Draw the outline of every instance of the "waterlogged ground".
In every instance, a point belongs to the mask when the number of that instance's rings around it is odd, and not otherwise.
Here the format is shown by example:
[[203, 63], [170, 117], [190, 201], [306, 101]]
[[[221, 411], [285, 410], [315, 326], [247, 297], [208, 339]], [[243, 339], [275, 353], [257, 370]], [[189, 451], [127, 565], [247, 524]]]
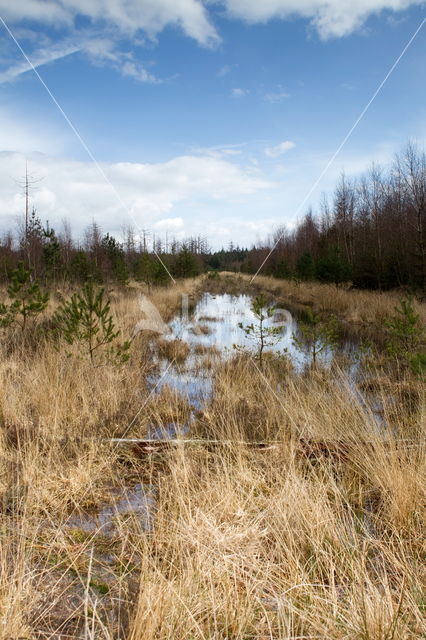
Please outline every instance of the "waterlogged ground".
[[[258, 345], [239, 327], [257, 323], [251, 308], [252, 299], [245, 295], [236, 296], [204, 294], [189, 314], [183, 309], [168, 325], [169, 333], [152, 341], [152, 347], [157, 356], [158, 371], [150, 380], [152, 397], [159, 394], [167, 387], [189, 402], [189, 419], [161, 425], [153, 424], [147, 434], [144, 430], [139, 436], [155, 440], [174, 439], [181, 436], [190, 438], [192, 422], [200, 419], [213, 397], [217, 365], [235, 355], [240, 348], [255, 355]], [[80, 554], [88, 559], [92, 541], [96, 547], [89, 559], [95, 575], [90, 583], [106, 612], [113, 611], [116, 594], [117, 576], [124, 568], [121, 547], [124, 538], [131, 540], [130, 531], [154, 532], [154, 522], [159, 516], [159, 500], [161, 486], [156, 475], [147, 475], [142, 482], [131, 475], [124, 480], [129, 486], [108, 489], [98, 509], [71, 515], [65, 525], [68, 535], [73, 542], [85, 546]], [[357, 345], [348, 342], [339, 344], [338, 353], [346, 356], [345, 374], [349, 372], [349, 378], [339, 378], [339, 368], [331, 369], [331, 376], [345, 384], [345, 391], [353, 394], [354, 404], [364, 407], [375, 420], [378, 431], [386, 432], [390, 424], [382, 410], [380, 395], [375, 391], [369, 392], [362, 386], [363, 368], [358, 366], [354, 357]], [[288, 311], [281, 309], [266, 323], [266, 327], [280, 327], [278, 341], [266, 348], [277, 356], [288, 358], [297, 372], [301, 372], [311, 361], [308, 348], [300, 350], [294, 345], [293, 334], [300, 335], [298, 323]], [[365, 503], [365, 507], [359, 518], [368, 538], [373, 539], [380, 535], [376, 530], [374, 493]], [[132, 576], [136, 594], [138, 572], [141, 566], [141, 557], [138, 550], [125, 548], [125, 571], [134, 572]], [[161, 452], [164, 443], [143, 443], [148, 449], [138, 449], [133, 441], [118, 439], [117, 446], [123, 446], [123, 452], [127, 452], [130, 443], [133, 455], [157, 448]], [[175, 359], [160, 348], [160, 342], [170, 345], [179, 340], [183, 346], [182, 357]], [[322, 356], [323, 365], [330, 366], [336, 354], [328, 349]], [[84, 596], [84, 590], [74, 586], [70, 592], [79, 602]], [[152, 465], [154, 459], [161, 465], [161, 456], [147, 456], [141, 464]], [[285, 381], [273, 390], [285, 400]], [[268, 607], [275, 607], [274, 600], [266, 598], [261, 601]], [[377, 551], [370, 562], [381, 562], [381, 555]], [[129, 462], [124, 454], [123, 460]], [[224, 413], [219, 406], [219, 413]]]
[[152, 528], [153, 511], [155, 503], [155, 488], [151, 485], [147, 485], [139, 483], [131, 487], [112, 489], [110, 498], [115, 499], [113, 503], [107, 503], [95, 514], [91, 513], [75, 515], [71, 516], [67, 523], [69, 527], [78, 529], [88, 533], [100, 533], [105, 536], [112, 536], [116, 534], [120, 526], [120, 518], [125, 517], [129, 514], [136, 514], [142, 525], [145, 530], [150, 531]]
[[[184, 310], [169, 323], [170, 334], [165, 338], [170, 341], [178, 339], [189, 345], [190, 349], [189, 355], [183, 364], [172, 364], [166, 359], [160, 360], [160, 373], [151, 380], [158, 392], [166, 386], [173, 388], [181, 395], [187, 398], [192, 407], [201, 408], [211, 396], [213, 392], [213, 378], [210, 367], [205, 366], [206, 358], [226, 360], [242, 350], [255, 356], [258, 350], [258, 344], [252, 335], [248, 335], [240, 325], [258, 324], [258, 320], [251, 308], [252, 304], [251, 297], [243, 294], [237, 296], [226, 294], [215, 295], [206, 292], [197, 303], [191, 315]], [[273, 328], [279, 331], [277, 335], [267, 340], [268, 344], [265, 348], [264, 353], [272, 352], [276, 355], [288, 358], [297, 372], [301, 372], [312, 361], [308, 345], [302, 350], [294, 345], [293, 335], [300, 336], [298, 322], [287, 309], [276, 308], [273, 316], [265, 321], [265, 328]], [[333, 357], [333, 350], [328, 348], [320, 355], [319, 360], [329, 365]], [[339, 346], [339, 352], [348, 354], [352, 353], [355, 347], [353, 343], [347, 342]], [[149, 436], [154, 438], [158, 435], [154, 430]]]
[[[256, 342], [246, 334], [239, 324], [245, 326], [258, 322], [251, 308], [252, 299], [246, 295], [235, 296], [227, 294], [216, 295], [205, 293], [197, 303], [192, 313], [187, 313], [184, 303], [182, 311], [169, 323], [170, 333], [163, 338], [168, 341], [179, 340], [189, 345], [189, 355], [181, 362], [171, 364], [168, 358], [158, 358], [159, 372], [149, 381], [157, 394], [166, 386], [188, 400], [192, 410], [188, 423], [171, 423], [160, 426], [152, 425], [147, 434], [148, 439], [168, 439], [187, 434], [196, 411], [202, 408], [210, 399], [214, 389], [213, 365], [220, 360], [231, 358], [241, 349], [255, 355], [257, 348]], [[88, 532], [100, 530], [107, 536], [114, 535], [119, 517], [131, 513], [142, 520], [145, 528], [150, 529], [155, 489], [150, 486], [136, 485], [113, 497], [115, 502], [107, 504], [97, 513], [81, 514], [70, 519], [69, 526]], [[298, 350], [293, 343], [293, 334], [298, 332], [297, 322], [287, 310], [277, 309], [274, 315], [264, 323], [266, 327], [279, 328], [279, 335], [264, 349], [290, 358], [296, 369], [301, 370], [309, 363], [309, 355]], [[329, 351], [324, 357], [328, 361], [332, 355]]]
[[[150, 426], [146, 439], [161, 440], [185, 436], [190, 432], [191, 424], [196, 418], [196, 413], [208, 403], [214, 391], [214, 368], [219, 362], [230, 358], [243, 350], [255, 356], [258, 349], [257, 342], [240, 327], [258, 323], [257, 319], [251, 308], [253, 299], [246, 295], [213, 294], [205, 293], [197, 303], [191, 313], [187, 312], [184, 304], [182, 310], [169, 324], [169, 333], [161, 338], [169, 343], [178, 340], [189, 346], [188, 355], [177, 362], [157, 355], [158, 371], [150, 380], [153, 392], [159, 394], [166, 386], [188, 401], [191, 410], [188, 422], [170, 423]], [[132, 514], [142, 522], [145, 529], [150, 530], [155, 506], [155, 486], [139, 484], [111, 495], [113, 502], [105, 504], [97, 513], [81, 514], [70, 519], [68, 526], [88, 532], [100, 531], [107, 536], [115, 535], [120, 518]], [[308, 345], [304, 350], [296, 347], [293, 340], [293, 335], [300, 335], [297, 320], [285, 309], [276, 309], [273, 316], [265, 322], [266, 328], [273, 327], [279, 331], [265, 349], [265, 353], [272, 352], [277, 356], [288, 358], [296, 371], [300, 372], [311, 363]], [[319, 359], [329, 366], [334, 355], [332, 349], [326, 349]], [[357, 347], [348, 342], [339, 345], [339, 352], [349, 354]], [[365, 403], [354, 383], [353, 390], [355, 400]], [[349, 357], [349, 371], [354, 379], [356, 368]], [[379, 424], [381, 418], [378, 411], [376, 417]]]

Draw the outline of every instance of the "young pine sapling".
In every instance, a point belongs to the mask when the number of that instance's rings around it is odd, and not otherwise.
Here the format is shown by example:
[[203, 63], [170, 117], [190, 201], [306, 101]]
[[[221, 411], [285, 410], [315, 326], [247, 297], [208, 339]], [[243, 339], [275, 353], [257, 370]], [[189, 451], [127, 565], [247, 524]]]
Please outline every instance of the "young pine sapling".
[[395, 314], [387, 320], [385, 324], [387, 331], [387, 340], [386, 345], [389, 355], [411, 366], [414, 372], [418, 374], [424, 374], [426, 367], [426, 355], [424, 349], [425, 329], [421, 321], [419, 314], [415, 312], [413, 298], [409, 296], [400, 301], [400, 305], [394, 307]]
[[48, 294], [41, 290], [38, 281], [31, 279], [31, 271], [25, 268], [24, 263], [20, 262], [17, 268], [12, 272], [10, 284], [7, 289], [8, 295], [11, 300], [10, 304], [0, 303], [0, 327], [7, 327], [15, 323], [21, 326], [22, 331], [26, 328], [28, 319], [36, 316], [46, 309], [49, 297]]
[[[92, 364], [123, 363], [129, 359], [130, 341], [126, 341], [122, 344], [115, 344], [120, 331], [115, 329], [113, 318], [110, 312], [110, 301], [104, 298], [104, 288], [96, 289], [92, 282], [88, 282], [83, 288], [82, 292], [73, 294], [70, 299], [63, 302], [55, 314], [54, 319], [57, 334], [62, 337], [70, 345], [76, 342], [82, 344]], [[104, 355], [102, 360], [100, 354]]]
[[309, 308], [305, 313], [306, 321], [299, 321], [299, 327], [300, 335], [293, 334], [292, 339], [294, 346], [304, 353], [308, 348], [311, 358], [312, 365], [316, 367], [317, 361], [319, 356], [329, 349], [335, 348], [338, 343], [338, 336], [336, 322], [334, 317], [324, 321]]
[[251, 309], [256, 318], [257, 322], [246, 325], [242, 323], [238, 324], [239, 328], [243, 330], [247, 336], [251, 338], [257, 345], [257, 352], [260, 368], [263, 368], [263, 353], [265, 348], [277, 344], [280, 339], [282, 331], [282, 326], [269, 326], [266, 324], [267, 320], [271, 319], [276, 311], [276, 307], [272, 305], [268, 305], [266, 297], [262, 294], [253, 299]]

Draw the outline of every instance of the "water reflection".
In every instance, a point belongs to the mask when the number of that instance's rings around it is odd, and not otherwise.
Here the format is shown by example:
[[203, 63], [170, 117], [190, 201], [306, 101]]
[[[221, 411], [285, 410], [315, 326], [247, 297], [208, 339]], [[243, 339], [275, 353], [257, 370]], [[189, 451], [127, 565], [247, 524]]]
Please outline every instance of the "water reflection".
[[[183, 365], [172, 365], [165, 359], [159, 361], [160, 371], [158, 377], [152, 380], [159, 392], [165, 386], [169, 386], [188, 399], [191, 405], [199, 409], [208, 401], [213, 391], [213, 381], [211, 371], [205, 366], [206, 360], [227, 359], [235, 355], [237, 347], [255, 355], [258, 348], [255, 340], [239, 326], [259, 323], [252, 309], [252, 297], [243, 294], [236, 296], [228, 294], [216, 295], [205, 293], [196, 305], [191, 318], [185, 312], [173, 319], [170, 324], [171, 334], [165, 338], [169, 340], [181, 339], [190, 346], [190, 354]], [[289, 358], [296, 371], [301, 371], [312, 361], [308, 348], [302, 351], [293, 344], [293, 334], [299, 334], [298, 323], [287, 309], [276, 309], [272, 317], [264, 321], [266, 328], [279, 328], [279, 333], [273, 345], [265, 347], [264, 353], [272, 352]], [[330, 363], [333, 356], [332, 349], [326, 349], [320, 357], [323, 362]]]
[[[176, 317], [170, 324], [173, 336], [178, 337], [191, 345], [202, 345], [206, 347], [216, 347], [222, 358], [232, 356], [234, 345], [238, 345], [254, 352], [256, 348], [253, 342], [239, 326], [241, 322], [244, 326], [258, 321], [251, 308], [252, 302], [251, 297], [246, 295], [233, 296], [228, 294], [214, 295], [206, 293], [197, 304], [192, 316], [188, 321], [185, 317]], [[276, 345], [267, 349], [276, 352], [287, 350], [292, 359], [303, 359], [292, 343], [292, 335], [297, 329], [297, 323], [287, 310], [277, 310], [272, 318], [265, 321], [265, 327], [282, 327], [279, 340]]]

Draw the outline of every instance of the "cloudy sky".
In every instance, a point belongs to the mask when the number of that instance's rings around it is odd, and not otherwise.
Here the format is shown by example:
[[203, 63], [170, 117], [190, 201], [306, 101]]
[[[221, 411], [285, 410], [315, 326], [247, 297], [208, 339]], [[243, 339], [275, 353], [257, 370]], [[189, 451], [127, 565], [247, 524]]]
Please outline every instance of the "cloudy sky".
[[[41, 218], [60, 230], [63, 218], [69, 218], [75, 237], [94, 219], [106, 230], [120, 236], [122, 227], [129, 224], [157, 235], [207, 235], [215, 248], [233, 241], [248, 245], [280, 224], [292, 225], [310, 204], [316, 207], [322, 192], [330, 193], [343, 167], [350, 174], [361, 173], [373, 160], [386, 164], [409, 138], [424, 145], [426, 137], [426, 24], [419, 32], [330, 167], [312, 190], [324, 168], [426, 16], [425, 0], [133, 0], [0, 0], [0, 231], [15, 225], [23, 211], [23, 195], [18, 183], [27, 168], [36, 181], [31, 199]], [[23, 51], [39, 73], [37, 78]]]

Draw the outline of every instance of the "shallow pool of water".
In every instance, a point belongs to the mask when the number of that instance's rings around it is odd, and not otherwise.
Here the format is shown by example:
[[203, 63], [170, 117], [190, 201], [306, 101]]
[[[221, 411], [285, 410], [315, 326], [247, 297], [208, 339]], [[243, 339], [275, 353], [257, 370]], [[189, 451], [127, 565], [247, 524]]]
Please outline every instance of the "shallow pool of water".
[[[254, 355], [258, 350], [258, 341], [244, 331], [244, 327], [252, 324], [257, 325], [258, 321], [252, 309], [252, 297], [242, 294], [237, 296], [228, 294], [215, 295], [206, 292], [196, 304], [192, 314], [187, 314], [184, 310], [169, 323], [170, 333], [165, 339], [170, 340], [180, 339], [190, 346], [190, 354], [183, 365], [172, 364], [166, 359], [159, 361], [159, 374], [150, 380], [158, 392], [167, 385], [186, 398], [193, 407], [199, 409], [209, 400], [213, 391], [213, 376], [210, 368], [206, 366], [206, 359], [229, 359], [241, 349]], [[263, 353], [271, 352], [282, 355], [290, 359], [296, 371], [300, 372], [312, 361], [308, 347], [300, 349], [294, 345], [293, 337], [299, 330], [297, 321], [287, 309], [275, 309], [274, 315], [265, 321], [265, 328], [273, 328], [279, 333], [268, 341]], [[333, 356], [333, 350], [327, 347], [318, 359], [329, 365]], [[354, 350], [354, 345], [348, 342], [338, 348], [347, 352]], [[149, 435], [155, 438], [158, 430], [156, 427]], [[162, 427], [159, 432], [165, 432]]]
[[[257, 344], [239, 325], [245, 326], [259, 323], [251, 308], [252, 302], [251, 296], [243, 295], [235, 296], [227, 294], [216, 295], [205, 293], [199, 301], [190, 317], [181, 314], [173, 319], [170, 325], [173, 337], [178, 337], [193, 346], [215, 347], [222, 357], [229, 357], [235, 354], [235, 347], [240, 347], [255, 353], [257, 349]], [[292, 358], [302, 361], [303, 357], [292, 344], [292, 334], [297, 331], [297, 323], [288, 311], [277, 309], [273, 317], [265, 321], [265, 328], [273, 327], [280, 330], [279, 335], [270, 340], [265, 351], [282, 352], [287, 349]]]

